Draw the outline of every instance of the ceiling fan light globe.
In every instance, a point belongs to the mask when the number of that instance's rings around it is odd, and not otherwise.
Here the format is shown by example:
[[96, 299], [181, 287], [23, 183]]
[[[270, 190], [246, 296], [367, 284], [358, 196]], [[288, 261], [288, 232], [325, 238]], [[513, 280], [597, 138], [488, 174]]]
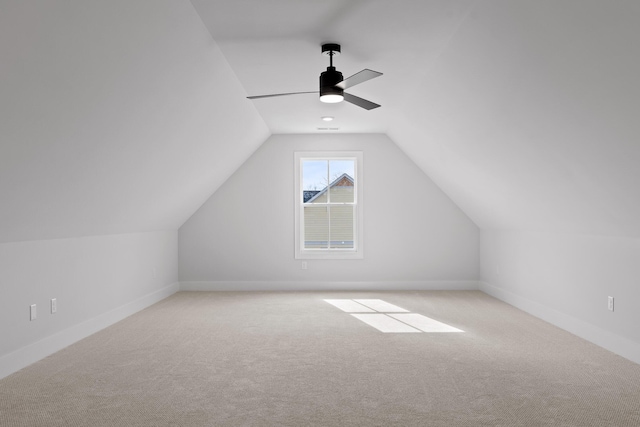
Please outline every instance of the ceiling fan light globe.
[[326, 103], [337, 103], [342, 102], [344, 98], [343, 95], [335, 94], [326, 94], [320, 96], [320, 101]]

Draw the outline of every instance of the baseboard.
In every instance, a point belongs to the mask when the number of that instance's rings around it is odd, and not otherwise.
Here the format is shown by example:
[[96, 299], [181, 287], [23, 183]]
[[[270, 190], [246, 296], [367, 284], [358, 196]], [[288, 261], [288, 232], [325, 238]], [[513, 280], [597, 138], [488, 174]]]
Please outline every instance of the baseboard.
[[347, 282], [329, 281], [188, 281], [180, 282], [180, 290], [185, 291], [366, 291], [437, 290], [478, 290], [478, 282], [473, 280], [459, 280], [457, 281], [363, 281], [359, 282], [351, 281]]
[[479, 284], [479, 290], [494, 297], [565, 330], [571, 333], [636, 363], [640, 364], [640, 343], [633, 341], [610, 332], [571, 316], [521, 296], [481, 281]]
[[0, 358], [0, 379], [5, 377], [62, 349], [113, 324], [178, 292], [180, 287], [177, 282], [139, 298], [131, 302], [74, 326], [54, 334], [34, 343], [19, 349]]

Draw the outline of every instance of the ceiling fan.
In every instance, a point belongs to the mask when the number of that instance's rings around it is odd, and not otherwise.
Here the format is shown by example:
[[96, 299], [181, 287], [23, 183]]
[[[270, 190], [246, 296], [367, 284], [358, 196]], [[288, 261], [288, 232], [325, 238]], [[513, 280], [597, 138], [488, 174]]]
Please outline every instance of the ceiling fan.
[[329, 56], [330, 64], [326, 71], [321, 73], [320, 78], [320, 91], [283, 93], [275, 94], [253, 96], [249, 96], [248, 99], [254, 99], [312, 93], [320, 93], [320, 101], [327, 103], [336, 103], [344, 100], [365, 109], [369, 110], [380, 107], [380, 105], [345, 92], [343, 90], [382, 75], [382, 73], [368, 69], [363, 70], [345, 79], [341, 72], [337, 71], [333, 64], [333, 57], [340, 54], [341, 48], [339, 44], [329, 43], [322, 45], [322, 54]]

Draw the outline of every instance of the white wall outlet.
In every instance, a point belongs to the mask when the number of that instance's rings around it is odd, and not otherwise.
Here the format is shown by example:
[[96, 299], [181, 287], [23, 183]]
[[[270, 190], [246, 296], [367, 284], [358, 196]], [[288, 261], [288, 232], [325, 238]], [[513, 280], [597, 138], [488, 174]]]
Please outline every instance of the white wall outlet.
[[608, 310], [613, 311], [614, 311], [614, 297], [610, 296], [608, 296]]
[[53, 314], [57, 312], [57, 300], [58, 299], [54, 298], [52, 299], [51, 300], [51, 313]]
[[37, 315], [37, 313], [36, 304], [32, 304], [31, 306], [30, 304], [30, 320], [32, 321], [36, 319]]
[[303, 261], [302, 260], [301, 267], [304, 270], [308, 269], [307, 268], [307, 262]]

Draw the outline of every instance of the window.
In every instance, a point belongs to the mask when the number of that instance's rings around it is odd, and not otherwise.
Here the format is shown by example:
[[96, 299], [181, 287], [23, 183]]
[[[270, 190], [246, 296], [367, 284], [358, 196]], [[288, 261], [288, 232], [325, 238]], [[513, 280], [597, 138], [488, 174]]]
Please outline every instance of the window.
[[362, 152], [297, 152], [295, 156], [296, 184], [295, 207], [295, 258], [300, 259], [336, 259], [363, 258], [362, 241]]

